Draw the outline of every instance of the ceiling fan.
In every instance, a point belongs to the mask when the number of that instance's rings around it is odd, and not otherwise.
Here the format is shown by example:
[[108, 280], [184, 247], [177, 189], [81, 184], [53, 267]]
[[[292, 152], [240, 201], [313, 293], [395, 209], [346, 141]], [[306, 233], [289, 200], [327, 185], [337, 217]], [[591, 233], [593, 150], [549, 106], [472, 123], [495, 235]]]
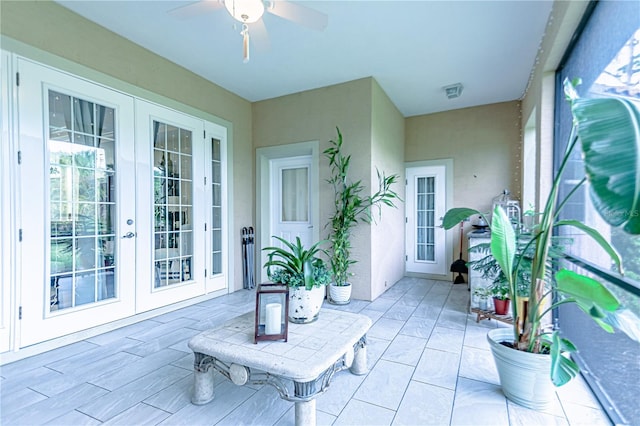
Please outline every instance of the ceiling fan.
[[243, 61], [248, 63], [250, 56], [249, 24], [252, 30], [265, 35], [266, 31], [262, 18], [265, 12], [272, 14], [314, 30], [322, 31], [327, 27], [328, 19], [326, 14], [294, 2], [283, 0], [202, 0], [168, 11], [171, 15], [181, 18], [186, 18], [216, 10], [224, 7], [233, 18], [242, 24], [241, 34], [243, 38]]

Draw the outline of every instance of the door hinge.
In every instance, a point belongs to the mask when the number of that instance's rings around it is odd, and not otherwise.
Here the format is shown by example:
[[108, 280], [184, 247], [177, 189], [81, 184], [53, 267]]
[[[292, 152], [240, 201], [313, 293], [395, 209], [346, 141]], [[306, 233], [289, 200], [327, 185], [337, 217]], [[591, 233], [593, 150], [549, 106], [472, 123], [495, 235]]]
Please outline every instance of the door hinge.
[[19, 86], [20, 84], [20, 76], [19, 72], [16, 72], [16, 85]]
[[205, 279], [207, 276], [207, 271], [205, 268], [204, 275]]
[[405, 217], [405, 223], [408, 223], [408, 217]]
[[204, 180], [204, 184], [206, 187], [207, 183], [207, 179], [205, 175]]
[[24, 230], [20, 229], [18, 231], [18, 238], [19, 242], [22, 242], [23, 238], [23, 231]]
[[207, 225], [205, 222], [204, 226], [204, 230], [206, 233], [207, 229]]
[[405, 180], [405, 186], [409, 185], [408, 184], [408, 180], [406, 178]]
[[405, 255], [405, 261], [408, 261], [408, 255]]
[[21, 320], [22, 318], [22, 306], [20, 306], [18, 312], [18, 313], [19, 318], [17, 319]]
[[203, 130], [203, 138], [206, 139], [206, 130]]
[[19, 165], [21, 164], [22, 160], [22, 156], [21, 151], [18, 151], [17, 154], [17, 160]]

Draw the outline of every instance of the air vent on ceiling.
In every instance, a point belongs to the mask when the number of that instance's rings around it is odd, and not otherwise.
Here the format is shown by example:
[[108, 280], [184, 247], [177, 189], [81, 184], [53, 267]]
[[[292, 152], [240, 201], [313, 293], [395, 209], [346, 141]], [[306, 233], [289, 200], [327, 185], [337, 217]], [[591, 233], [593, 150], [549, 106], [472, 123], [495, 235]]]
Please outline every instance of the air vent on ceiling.
[[461, 83], [457, 83], [452, 85], [446, 86], [443, 88], [445, 91], [446, 95], [448, 99], [453, 99], [459, 97], [461, 94], [463, 89], [463, 85]]

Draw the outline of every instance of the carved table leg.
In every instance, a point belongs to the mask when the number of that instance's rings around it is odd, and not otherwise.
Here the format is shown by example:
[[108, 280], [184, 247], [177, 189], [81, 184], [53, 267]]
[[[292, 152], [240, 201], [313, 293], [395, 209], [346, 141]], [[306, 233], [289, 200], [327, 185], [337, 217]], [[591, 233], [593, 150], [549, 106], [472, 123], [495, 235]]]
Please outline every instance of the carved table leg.
[[200, 353], [195, 353], [194, 372], [194, 386], [192, 398], [192, 403], [196, 405], [202, 405], [211, 401], [214, 397], [214, 377], [213, 358]]
[[305, 402], [295, 402], [295, 426], [316, 426], [316, 401], [317, 400], [313, 399]]
[[367, 355], [366, 338], [366, 334], [356, 343], [355, 348], [355, 353], [353, 363], [350, 369], [351, 373], [357, 375], [364, 375], [368, 373], [367, 362]]
[[294, 397], [299, 400], [295, 402], [295, 426], [316, 426], [316, 403], [315, 398], [317, 395], [315, 380], [310, 382], [294, 382]]

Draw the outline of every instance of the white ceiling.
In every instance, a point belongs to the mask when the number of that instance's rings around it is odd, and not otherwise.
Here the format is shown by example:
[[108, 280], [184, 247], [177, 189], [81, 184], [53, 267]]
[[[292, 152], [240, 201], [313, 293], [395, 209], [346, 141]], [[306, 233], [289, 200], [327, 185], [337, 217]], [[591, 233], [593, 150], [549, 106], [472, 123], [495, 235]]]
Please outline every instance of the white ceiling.
[[[327, 14], [328, 24], [324, 31], [317, 31], [266, 12], [263, 18], [265, 32], [258, 26], [250, 26], [252, 48], [250, 61], [243, 64], [240, 28], [224, 8], [202, 7], [206, 11], [186, 18], [168, 12], [195, 1], [173, 1], [141, 0], [136, 1], [58, 0], [63, 6], [252, 102], [271, 98], [370, 76], [374, 77], [405, 117], [467, 107], [519, 99], [525, 91], [552, 6], [550, 0], [472, 1], [300, 1], [294, 2]], [[459, 82], [464, 86], [462, 96], [452, 101], [446, 98], [442, 87]]]

